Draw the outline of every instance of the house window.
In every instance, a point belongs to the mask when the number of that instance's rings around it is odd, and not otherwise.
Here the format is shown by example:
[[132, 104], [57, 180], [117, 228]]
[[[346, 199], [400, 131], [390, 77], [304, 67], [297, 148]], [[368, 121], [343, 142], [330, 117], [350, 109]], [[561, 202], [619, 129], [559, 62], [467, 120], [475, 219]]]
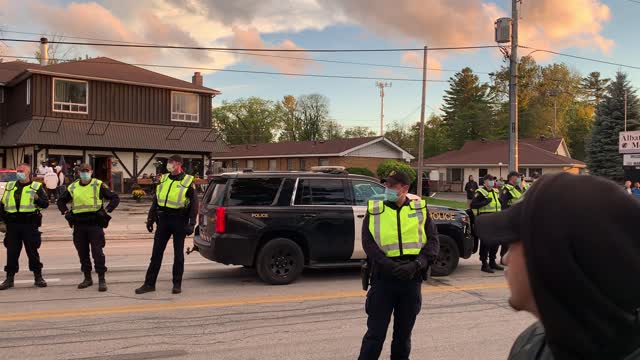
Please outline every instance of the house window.
[[247, 160], [247, 168], [249, 169], [253, 169], [254, 167], [254, 160]]
[[294, 159], [287, 159], [287, 170], [290, 171], [294, 170]]
[[239, 164], [238, 160], [232, 160], [232, 168], [236, 170], [238, 169], [239, 165]]
[[31, 78], [27, 79], [26, 90], [26, 104], [29, 105], [30, 105], [31, 101]]
[[528, 170], [528, 174], [530, 178], [533, 178], [537, 176], [542, 176], [543, 173], [542, 168], [529, 168]]
[[199, 96], [196, 94], [177, 92], [172, 92], [171, 107], [172, 110], [171, 115], [171, 120], [173, 121], [197, 123], [199, 122]]
[[305, 159], [300, 159], [300, 170], [306, 170], [306, 163]]
[[320, 158], [319, 161], [319, 166], [329, 166], [329, 159], [327, 158]]
[[519, 167], [518, 172], [526, 177], [527, 175], [527, 171], [526, 173], [527, 169], [525, 168], [520, 168]]
[[0, 88], [0, 103], [5, 103], [5, 90], [4, 88]]
[[[58, 112], [79, 113], [88, 114], [88, 83], [85, 81], [54, 79], [53, 92], [53, 111]], [[29, 83], [26, 84], [30, 87]]]
[[447, 171], [447, 179], [450, 181], [463, 181], [463, 169], [461, 168], [448, 168]]
[[277, 160], [275, 159], [270, 159], [269, 162], [269, 169], [270, 171], [274, 171], [277, 170]]

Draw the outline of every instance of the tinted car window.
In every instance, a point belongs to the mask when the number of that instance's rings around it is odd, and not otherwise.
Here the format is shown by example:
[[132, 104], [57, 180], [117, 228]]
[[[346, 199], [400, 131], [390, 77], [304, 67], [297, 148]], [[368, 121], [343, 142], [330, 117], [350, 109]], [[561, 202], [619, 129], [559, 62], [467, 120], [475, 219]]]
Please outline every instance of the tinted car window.
[[339, 179], [300, 179], [298, 183], [298, 188], [295, 203], [297, 205], [347, 205], [347, 200], [343, 181]]
[[211, 181], [207, 188], [207, 192], [205, 194], [203, 198], [203, 203], [209, 206], [218, 206], [222, 205], [223, 200], [226, 187], [227, 179], [216, 179]]
[[4, 182], [15, 181], [17, 180], [17, 177], [16, 172], [0, 172], [0, 182]]
[[354, 180], [352, 183], [355, 200], [355, 205], [360, 206], [366, 206], [369, 200], [384, 200], [384, 187], [381, 185], [370, 181]]
[[281, 178], [253, 178], [249, 179], [236, 179], [232, 182], [228, 202], [228, 206], [268, 206], [272, 205], [280, 187], [282, 180]]

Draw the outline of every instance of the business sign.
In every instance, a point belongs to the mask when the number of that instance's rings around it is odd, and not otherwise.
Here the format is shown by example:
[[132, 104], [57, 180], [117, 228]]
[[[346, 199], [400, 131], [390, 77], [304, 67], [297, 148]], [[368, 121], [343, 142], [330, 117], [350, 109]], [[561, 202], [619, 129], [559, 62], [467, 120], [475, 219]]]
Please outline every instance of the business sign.
[[619, 132], [619, 153], [624, 154], [640, 154], [640, 131], [632, 131], [628, 132]]
[[625, 154], [623, 158], [623, 165], [626, 166], [640, 166], [640, 154]]

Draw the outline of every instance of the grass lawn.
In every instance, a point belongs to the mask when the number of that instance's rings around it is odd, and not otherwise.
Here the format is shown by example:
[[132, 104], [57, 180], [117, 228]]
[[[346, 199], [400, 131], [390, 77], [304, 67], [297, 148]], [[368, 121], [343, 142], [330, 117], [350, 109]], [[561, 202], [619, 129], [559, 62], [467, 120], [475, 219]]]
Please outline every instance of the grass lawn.
[[426, 198], [427, 204], [432, 205], [436, 205], [449, 207], [459, 209], [464, 211], [467, 207], [466, 203], [462, 202], [434, 198], [428, 197], [430, 198]]

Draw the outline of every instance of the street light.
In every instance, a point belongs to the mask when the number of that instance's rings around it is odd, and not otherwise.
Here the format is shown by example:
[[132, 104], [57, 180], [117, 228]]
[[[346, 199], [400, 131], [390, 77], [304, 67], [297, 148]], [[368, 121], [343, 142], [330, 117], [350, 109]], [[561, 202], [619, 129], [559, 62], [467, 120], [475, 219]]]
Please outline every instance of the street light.
[[500, 180], [502, 178], [501, 169], [504, 164], [501, 162], [499, 162], [499, 176]]

